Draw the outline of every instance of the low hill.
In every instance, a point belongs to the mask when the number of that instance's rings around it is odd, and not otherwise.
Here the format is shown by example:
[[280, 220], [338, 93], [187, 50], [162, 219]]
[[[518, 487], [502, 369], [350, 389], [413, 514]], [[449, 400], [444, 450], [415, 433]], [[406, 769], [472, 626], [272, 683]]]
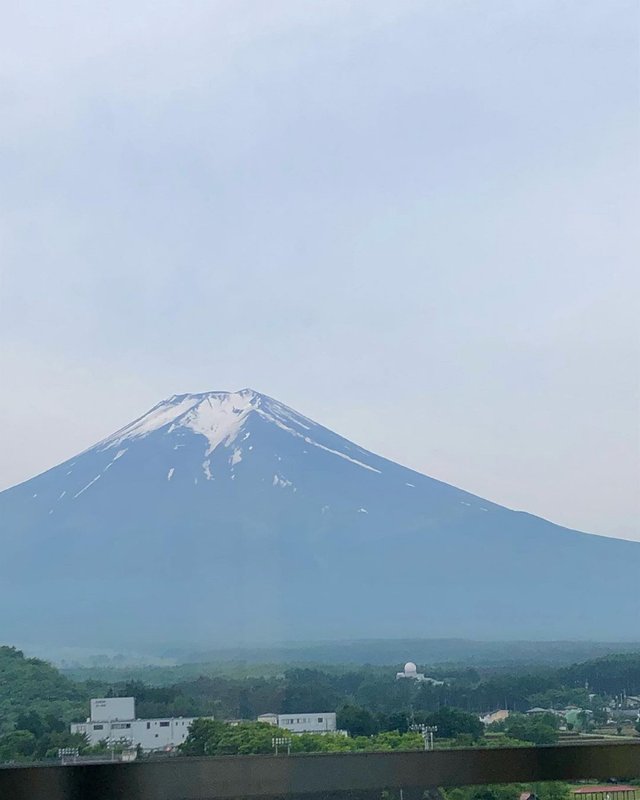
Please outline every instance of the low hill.
[[29, 714], [36, 713], [43, 719], [50, 718], [57, 721], [68, 721], [86, 716], [88, 707], [85, 689], [62, 674], [53, 666], [39, 659], [25, 657], [22, 651], [10, 646], [0, 646], [0, 734], [6, 733], [14, 729], [21, 718]]

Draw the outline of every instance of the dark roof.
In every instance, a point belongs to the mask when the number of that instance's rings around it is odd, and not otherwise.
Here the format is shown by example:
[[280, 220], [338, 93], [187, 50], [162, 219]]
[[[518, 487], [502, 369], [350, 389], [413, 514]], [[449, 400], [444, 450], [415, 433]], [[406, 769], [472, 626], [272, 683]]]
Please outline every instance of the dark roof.
[[606, 785], [586, 786], [577, 788], [573, 790], [573, 794], [581, 795], [594, 793], [631, 792], [639, 791], [640, 787], [631, 785], [617, 784], [604, 784]]

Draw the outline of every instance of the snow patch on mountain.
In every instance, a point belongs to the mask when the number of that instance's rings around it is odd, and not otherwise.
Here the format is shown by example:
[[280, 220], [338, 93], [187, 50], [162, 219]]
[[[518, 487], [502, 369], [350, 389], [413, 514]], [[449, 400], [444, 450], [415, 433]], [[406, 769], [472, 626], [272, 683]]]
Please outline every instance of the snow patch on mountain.
[[74, 495], [74, 499], [80, 496], [95, 483], [100, 479], [101, 475], [100, 474], [96, 476], [78, 492]]
[[283, 488], [288, 488], [286, 487], [292, 486], [292, 482], [289, 480], [277, 474], [274, 474], [272, 486], [279, 486]]
[[228, 447], [236, 439], [248, 414], [253, 410], [257, 397], [240, 392], [235, 394], [219, 395], [209, 395], [202, 401], [184, 415], [179, 422], [174, 424], [170, 430], [177, 426], [185, 427], [196, 433], [203, 435], [208, 441], [206, 455], [210, 455], [221, 443]]
[[194, 407], [197, 403], [197, 399], [192, 396], [187, 396], [175, 402], [173, 397], [160, 403], [143, 416], [118, 431], [100, 443], [100, 449], [108, 449], [116, 446], [126, 441], [143, 437], [170, 424]]
[[307, 437], [305, 437], [305, 441], [310, 444], [321, 449], [338, 456], [363, 468], [379, 474], [381, 474], [381, 470], [380, 470], [355, 459], [339, 451], [329, 448], [314, 441]]
[[118, 451], [112, 461], [107, 464], [104, 469], [103, 472], [105, 472], [119, 459], [126, 453], [128, 448], [123, 448]]

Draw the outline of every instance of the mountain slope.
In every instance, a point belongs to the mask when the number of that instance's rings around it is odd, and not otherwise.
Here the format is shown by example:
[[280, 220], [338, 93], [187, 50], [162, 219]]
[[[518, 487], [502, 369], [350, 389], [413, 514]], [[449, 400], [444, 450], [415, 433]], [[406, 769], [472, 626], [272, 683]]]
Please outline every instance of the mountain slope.
[[75, 458], [0, 494], [0, 624], [6, 635], [26, 640], [93, 645], [177, 642], [210, 646], [250, 641], [352, 637], [445, 636], [536, 638], [637, 638], [640, 606], [636, 593], [640, 545], [570, 531], [530, 515], [511, 511], [374, 455], [272, 399], [248, 389], [236, 393], [218, 392], [174, 396]]

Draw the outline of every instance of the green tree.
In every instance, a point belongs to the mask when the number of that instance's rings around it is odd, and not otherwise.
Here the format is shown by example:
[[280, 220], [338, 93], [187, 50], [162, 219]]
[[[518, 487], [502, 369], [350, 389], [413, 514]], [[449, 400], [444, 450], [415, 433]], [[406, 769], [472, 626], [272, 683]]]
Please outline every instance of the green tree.
[[380, 715], [378, 719], [379, 726], [381, 730], [390, 731], [396, 731], [400, 733], [406, 733], [409, 729], [409, 720], [406, 713], [402, 712], [397, 712], [386, 715]]
[[31, 731], [23, 730], [17, 730], [7, 734], [0, 738], [0, 761], [8, 761], [25, 760], [32, 756], [35, 750], [37, 739]]
[[459, 733], [453, 741], [452, 746], [457, 747], [472, 747], [476, 740], [471, 734], [465, 733]]
[[191, 724], [186, 741], [180, 747], [181, 752], [186, 755], [236, 755], [265, 754], [273, 752], [273, 746], [272, 741], [274, 737], [281, 737], [292, 738], [289, 732], [264, 723], [249, 722], [236, 725], [230, 725], [216, 720], [204, 719], [197, 719]]
[[267, 754], [273, 752], [273, 737], [279, 737], [292, 738], [290, 733], [268, 724], [262, 723], [243, 723], [238, 725], [226, 725], [224, 731], [218, 740], [214, 748], [207, 748], [207, 754], [214, 755], [234, 755]]
[[371, 736], [379, 732], [379, 725], [377, 719], [371, 712], [364, 708], [352, 705], [347, 705], [340, 709], [337, 714], [337, 727], [341, 730], [347, 730], [351, 736], [355, 737], [360, 736]]
[[572, 796], [570, 787], [567, 783], [557, 782], [542, 782], [534, 785], [533, 790], [534, 794], [541, 800], [569, 800]]
[[65, 732], [53, 732], [44, 734], [37, 742], [33, 755], [34, 759], [55, 758], [60, 748], [77, 748], [81, 754], [88, 752], [90, 747], [87, 737], [82, 734], [72, 734], [67, 731]]
[[18, 715], [16, 719], [15, 726], [17, 730], [24, 730], [32, 732], [36, 738], [40, 738], [46, 731], [47, 727], [37, 711], [33, 710], [29, 710]]
[[335, 677], [323, 671], [314, 669], [290, 669], [285, 674], [285, 690], [281, 705], [281, 712], [286, 713], [321, 711], [335, 709], [340, 703], [342, 698]]
[[185, 741], [180, 747], [181, 752], [186, 755], [194, 756], [210, 754], [214, 754], [227, 726], [222, 722], [210, 719], [196, 719], [190, 724], [188, 735]]
[[373, 751], [396, 750], [422, 750], [424, 747], [424, 742], [420, 734], [414, 732], [402, 733], [395, 731], [382, 732], [368, 739], [364, 749]]
[[590, 723], [589, 716], [586, 710], [582, 709], [577, 715], [577, 720], [582, 731], [588, 731], [590, 727]]
[[551, 744], [557, 741], [559, 721], [554, 715], [548, 714], [537, 715], [530, 717], [523, 715], [516, 714], [510, 716], [505, 722], [505, 732], [509, 737], [534, 744]]
[[468, 734], [476, 741], [484, 732], [484, 727], [478, 716], [455, 708], [444, 707], [435, 712], [418, 714], [414, 715], [416, 722], [438, 727], [437, 736], [441, 738], [454, 738], [461, 734]]
[[522, 784], [511, 784], [507, 785], [494, 785], [476, 786], [458, 787], [454, 789], [441, 790], [446, 800], [518, 800], [519, 795], [526, 790], [526, 786]]
[[354, 739], [338, 734], [332, 734], [330, 733], [321, 735], [317, 734], [301, 734], [292, 738], [292, 751], [297, 752], [306, 752], [310, 753], [319, 752], [348, 752], [354, 750], [356, 746]]

